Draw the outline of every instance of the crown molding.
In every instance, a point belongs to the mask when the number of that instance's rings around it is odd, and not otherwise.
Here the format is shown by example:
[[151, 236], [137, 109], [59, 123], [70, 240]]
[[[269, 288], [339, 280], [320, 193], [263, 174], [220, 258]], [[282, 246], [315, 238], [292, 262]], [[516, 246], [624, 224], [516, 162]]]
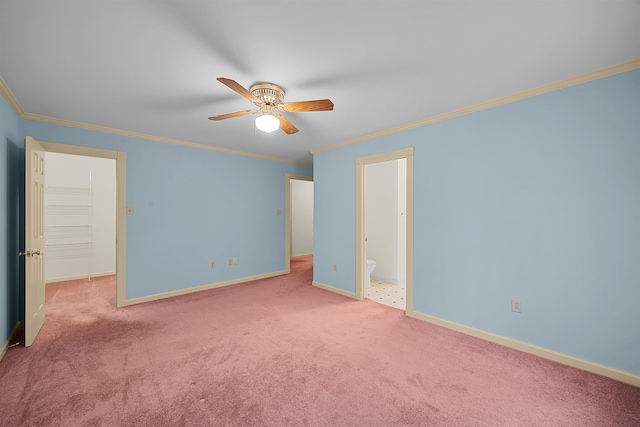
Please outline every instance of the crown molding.
[[[368, 141], [470, 114], [552, 92], [600, 79], [635, 70], [640, 68], [640, 58], [610, 67], [539, 87], [460, 109], [389, 129], [311, 151], [313, 155]], [[310, 164], [274, 157], [194, 143], [184, 141], [86, 124], [25, 113], [0, 75], [0, 92], [11, 106], [20, 118], [88, 130], [177, 145], [206, 150], [279, 162], [308, 167], [313, 167]]]
[[0, 75], [0, 92], [17, 114], [19, 118], [29, 120], [59, 125], [92, 131], [117, 135], [156, 142], [176, 145], [205, 150], [212, 151], [241, 156], [308, 167], [312, 167], [312, 165], [307, 163], [293, 161], [285, 159], [235, 150], [167, 138], [138, 133], [82, 123], [26, 113], [24, 111]]
[[22, 118], [25, 114], [17, 100], [10, 90], [0, 75], [0, 93], [5, 99], [13, 109], [18, 116], [18, 117]]
[[280, 158], [223, 148], [190, 142], [167, 138], [116, 129], [53, 118], [27, 113], [21, 117], [24, 119], [71, 127], [98, 132], [113, 134], [128, 137], [147, 140], [155, 142], [177, 145], [193, 148], [218, 152], [235, 155], [291, 164], [309, 167], [313, 165]]
[[389, 129], [353, 139], [348, 141], [310, 151], [314, 155], [352, 145], [421, 127], [470, 114], [552, 92], [600, 79], [635, 70], [640, 68], [640, 59], [636, 59], [610, 67], [539, 87], [460, 109]]

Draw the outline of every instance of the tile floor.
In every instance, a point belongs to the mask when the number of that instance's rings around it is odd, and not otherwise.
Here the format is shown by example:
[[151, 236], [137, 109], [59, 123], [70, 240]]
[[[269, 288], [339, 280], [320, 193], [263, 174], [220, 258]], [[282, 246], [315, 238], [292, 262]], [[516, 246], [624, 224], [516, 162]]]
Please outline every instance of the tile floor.
[[372, 286], [366, 290], [366, 297], [374, 301], [385, 305], [404, 310], [406, 309], [406, 285], [393, 285], [372, 279], [371, 284]]

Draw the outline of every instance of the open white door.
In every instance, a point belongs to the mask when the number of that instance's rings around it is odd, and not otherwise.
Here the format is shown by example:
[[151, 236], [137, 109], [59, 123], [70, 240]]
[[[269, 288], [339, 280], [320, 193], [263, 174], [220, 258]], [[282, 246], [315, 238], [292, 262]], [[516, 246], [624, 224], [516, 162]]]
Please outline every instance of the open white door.
[[31, 137], [26, 137], [25, 194], [25, 251], [19, 254], [25, 257], [25, 346], [31, 346], [45, 321], [45, 235], [44, 213], [45, 169], [45, 151], [41, 144]]

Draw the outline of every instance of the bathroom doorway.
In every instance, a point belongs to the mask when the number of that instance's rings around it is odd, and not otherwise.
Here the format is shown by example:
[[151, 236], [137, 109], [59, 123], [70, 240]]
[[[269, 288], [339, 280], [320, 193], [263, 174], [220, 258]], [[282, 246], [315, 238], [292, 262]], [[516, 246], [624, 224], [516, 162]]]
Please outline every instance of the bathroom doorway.
[[[404, 286], [403, 308], [408, 313], [413, 312], [413, 160], [414, 148], [408, 148], [401, 150], [356, 159], [356, 299], [361, 300], [367, 296], [369, 278], [367, 260], [373, 260], [376, 264], [371, 273], [375, 286], [384, 283], [387, 293], [383, 296], [391, 298], [401, 293], [399, 286]], [[396, 191], [383, 191], [370, 201], [368, 195], [375, 194], [368, 191], [371, 186], [391, 188]], [[375, 223], [385, 218], [389, 227], [381, 230]], [[395, 179], [382, 179], [384, 174], [395, 177]], [[373, 221], [373, 227], [368, 227], [368, 223]], [[378, 256], [381, 260], [376, 260], [373, 256]], [[376, 174], [374, 177], [367, 171]], [[380, 264], [381, 268], [375, 272]], [[398, 238], [399, 233], [404, 234]], [[402, 304], [396, 300], [397, 305]], [[395, 199], [395, 203], [389, 201]]]
[[365, 165], [366, 191], [365, 195], [367, 271], [365, 279], [365, 297], [379, 303], [403, 310], [406, 310], [406, 157], [394, 160]]

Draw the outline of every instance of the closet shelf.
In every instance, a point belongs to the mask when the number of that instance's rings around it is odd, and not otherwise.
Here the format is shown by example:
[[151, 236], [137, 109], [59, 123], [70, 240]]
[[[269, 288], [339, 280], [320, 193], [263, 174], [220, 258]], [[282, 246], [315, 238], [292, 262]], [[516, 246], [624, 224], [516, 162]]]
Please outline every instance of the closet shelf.
[[65, 187], [49, 186], [46, 190], [46, 240], [47, 260], [66, 259], [87, 259], [88, 271], [91, 275], [91, 260], [93, 248], [93, 231], [92, 227], [93, 219], [93, 197], [91, 175], [89, 172], [89, 187]]

